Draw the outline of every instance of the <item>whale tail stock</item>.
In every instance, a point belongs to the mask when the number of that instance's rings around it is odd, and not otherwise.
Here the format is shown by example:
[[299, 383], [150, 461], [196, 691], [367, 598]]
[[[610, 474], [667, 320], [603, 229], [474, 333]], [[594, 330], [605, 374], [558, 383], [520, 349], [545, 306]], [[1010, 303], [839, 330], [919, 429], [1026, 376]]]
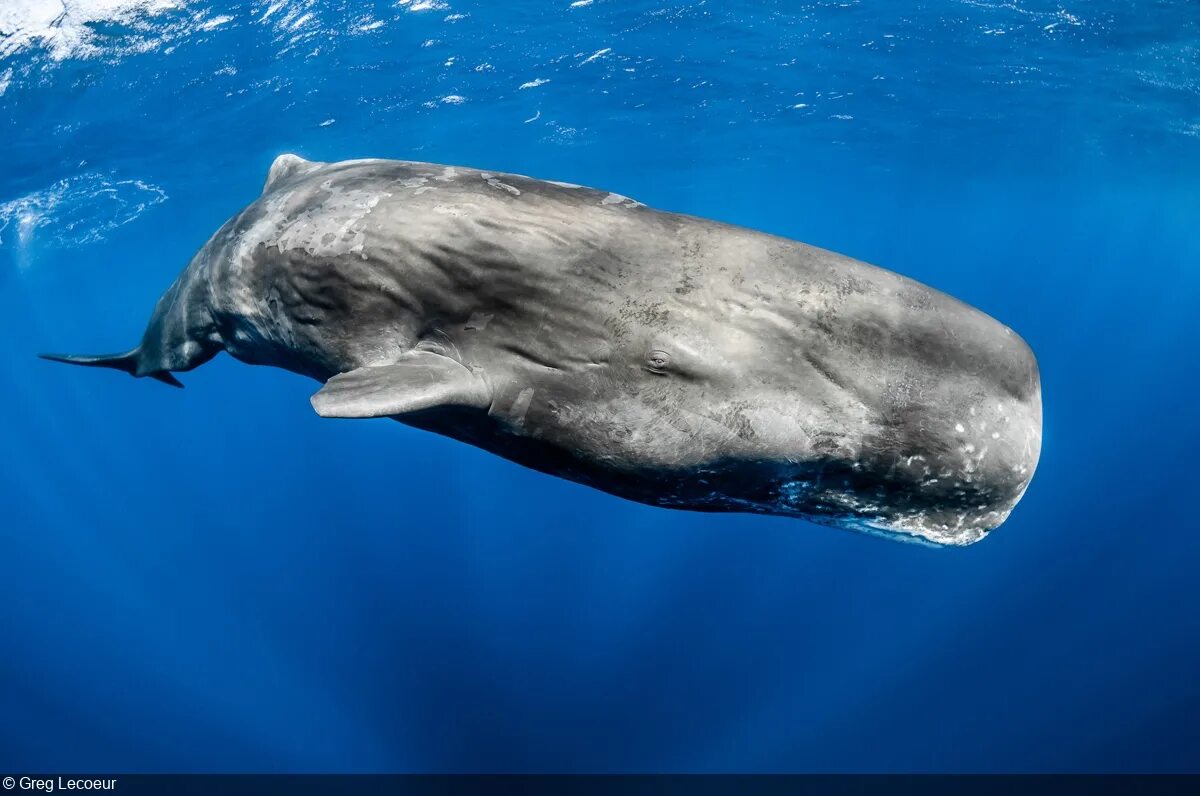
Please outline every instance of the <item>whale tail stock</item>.
[[92, 355], [39, 354], [40, 358], [51, 361], [95, 367], [107, 367], [123, 371], [135, 377], [148, 376], [159, 381], [172, 386], [182, 388], [183, 384], [179, 381], [167, 370], [162, 370], [139, 373], [140, 348], [136, 348], [123, 354]]

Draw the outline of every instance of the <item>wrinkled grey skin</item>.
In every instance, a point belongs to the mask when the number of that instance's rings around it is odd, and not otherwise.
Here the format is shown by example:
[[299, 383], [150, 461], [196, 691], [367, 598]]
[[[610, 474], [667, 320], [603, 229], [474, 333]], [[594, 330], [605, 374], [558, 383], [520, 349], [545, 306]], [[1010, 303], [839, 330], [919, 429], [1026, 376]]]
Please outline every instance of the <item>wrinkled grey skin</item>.
[[902, 276], [821, 249], [722, 223], [653, 210], [619, 195], [524, 177], [421, 163], [369, 160], [322, 164], [287, 155], [275, 160], [262, 196], [218, 230], [159, 302], [138, 349], [108, 357], [49, 357], [174, 381], [169, 372], [190, 370], [223, 350], [245, 362], [284, 368], [329, 383], [312, 400], [319, 414], [346, 417], [387, 416], [476, 445], [521, 464], [638, 501], [671, 508], [776, 514], [936, 545], [969, 545], [1003, 522], [1031, 480], [1040, 450], [1041, 408], [1038, 368], [1030, 350], [1013, 331], [969, 306]]

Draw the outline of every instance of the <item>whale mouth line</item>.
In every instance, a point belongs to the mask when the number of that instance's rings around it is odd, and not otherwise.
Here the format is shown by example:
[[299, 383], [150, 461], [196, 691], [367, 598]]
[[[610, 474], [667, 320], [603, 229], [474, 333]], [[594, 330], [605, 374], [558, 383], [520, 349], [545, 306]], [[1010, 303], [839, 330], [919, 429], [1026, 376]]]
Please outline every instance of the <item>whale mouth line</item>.
[[983, 539], [1004, 522], [1010, 512], [993, 510], [973, 515], [967, 511], [955, 513], [944, 521], [928, 512], [919, 510], [899, 513], [889, 517], [876, 513], [854, 513], [821, 515], [801, 514], [802, 517], [819, 524], [836, 527], [886, 539], [934, 548], [952, 548], [969, 546]]
[[834, 526], [876, 537], [932, 549], [944, 549], [965, 547], [985, 537], [989, 531], [982, 529], [976, 529], [960, 536], [938, 538], [930, 535], [929, 531], [893, 524], [886, 524], [880, 521], [858, 518], [852, 518], [831, 523]]

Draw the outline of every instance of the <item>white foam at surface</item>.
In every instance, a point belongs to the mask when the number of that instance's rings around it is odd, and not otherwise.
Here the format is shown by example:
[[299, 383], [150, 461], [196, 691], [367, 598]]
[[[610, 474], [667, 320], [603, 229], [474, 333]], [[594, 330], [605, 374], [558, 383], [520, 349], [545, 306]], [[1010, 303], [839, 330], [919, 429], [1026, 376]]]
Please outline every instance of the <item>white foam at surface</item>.
[[580, 62], [580, 65], [585, 65], [594, 61], [606, 55], [611, 52], [611, 48], [605, 48], [598, 50], [584, 60]]
[[274, 0], [259, 19], [260, 22], [265, 21], [285, 6], [286, 4], [285, 0]]
[[[0, 4], [0, 58], [8, 57], [32, 48], [43, 48], [53, 60], [93, 57], [103, 52], [101, 37], [92, 26], [104, 22], [114, 22], [136, 27], [148, 18], [185, 7], [189, 0], [3, 0]], [[197, 26], [215, 27], [225, 22], [219, 17], [208, 19], [202, 14], [195, 21]]]
[[448, 10], [449, 4], [440, 0], [398, 0], [397, 5], [404, 8], [412, 12], [418, 12], [432, 10]]
[[197, 26], [197, 30], [207, 31], [215, 29], [233, 21], [233, 17], [228, 15], [222, 15], [210, 18], [201, 22]]

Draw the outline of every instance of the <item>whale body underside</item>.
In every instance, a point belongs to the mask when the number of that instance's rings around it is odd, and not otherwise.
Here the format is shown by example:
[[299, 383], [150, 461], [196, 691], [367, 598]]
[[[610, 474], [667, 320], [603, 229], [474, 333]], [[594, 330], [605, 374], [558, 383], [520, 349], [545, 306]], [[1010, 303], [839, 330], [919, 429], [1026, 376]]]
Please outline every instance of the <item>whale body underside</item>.
[[138, 347], [107, 356], [44, 355], [76, 364], [109, 367], [179, 385], [173, 373], [192, 369], [224, 350], [243, 362], [286, 368], [324, 383], [311, 402], [321, 417], [387, 417], [472, 444], [521, 464], [637, 501], [670, 508], [775, 514], [938, 546], [970, 544], [1001, 524], [1026, 490], [1041, 451], [1041, 396], [1037, 364], [1028, 346], [1006, 326], [949, 296], [892, 272], [794, 241], [722, 223], [652, 209], [618, 194], [515, 175], [422, 163], [382, 160], [319, 163], [284, 154], [273, 163], [262, 195], [218, 229], [159, 301]]

